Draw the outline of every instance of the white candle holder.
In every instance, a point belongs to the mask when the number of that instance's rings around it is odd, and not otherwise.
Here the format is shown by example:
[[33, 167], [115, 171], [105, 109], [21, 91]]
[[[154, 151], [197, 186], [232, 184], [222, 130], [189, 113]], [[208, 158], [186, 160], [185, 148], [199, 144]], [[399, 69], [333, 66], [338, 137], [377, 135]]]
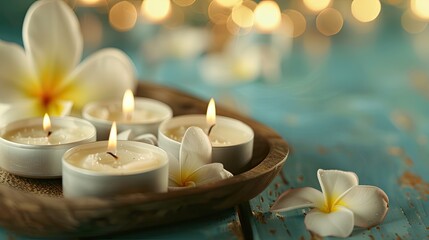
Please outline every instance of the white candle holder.
[[129, 120], [126, 120], [123, 115], [122, 108], [122, 101], [102, 101], [90, 103], [84, 106], [82, 113], [83, 118], [91, 122], [97, 128], [97, 140], [107, 140], [109, 135], [111, 126], [113, 121], [117, 122], [118, 133], [130, 129], [137, 135], [148, 133], [156, 135], [161, 122], [172, 117], [172, 109], [167, 105], [159, 101], [147, 98], [137, 97], [139, 98], [135, 98], [135, 110], [133, 114], [133, 118]]
[[74, 147], [65, 153], [63, 157], [63, 193], [65, 197], [75, 198], [76, 197], [106, 197], [124, 194], [143, 192], [167, 192], [168, 188], [168, 160], [167, 153], [163, 150], [155, 146], [139, 142], [129, 141], [118, 141], [118, 149], [125, 149], [136, 154], [145, 154], [149, 153], [158, 159], [158, 165], [139, 170], [131, 169], [120, 171], [107, 171], [86, 169], [74, 162], [73, 158], [79, 158], [78, 154], [92, 153], [91, 154], [106, 152], [108, 141], [102, 141], [86, 144]]
[[69, 149], [82, 143], [93, 142], [96, 140], [96, 128], [89, 122], [82, 119], [71, 117], [53, 117], [51, 120], [53, 132], [56, 129], [67, 129], [67, 132], [76, 136], [70, 137], [64, 136], [64, 141], [52, 144], [36, 143], [29, 143], [17, 142], [7, 136], [13, 132], [26, 128], [42, 128], [42, 118], [35, 118], [20, 120], [10, 123], [0, 130], [0, 167], [13, 174], [25, 177], [34, 178], [56, 178], [61, 177], [62, 172], [61, 161], [63, 154]]
[[[252, 159], [254, 134], [253, 130], [247, 125], [240, 121], [230, 118], [222, 116], [216, 116], [216, 125], [213, 127], [209, 137], [212, 143], [212, 162], [222, 163], [225, 169], [235, 174], [242, 172], [246, 165]], [[178, 158], [180, 149], [181, 139], [184, 133], [188, 127], [193, 126], [200, 127], [207, 133], [210, 127], [206, 122], [206, 115], [188, 115], [178, 116], [165, 121], [159, 126], [158, 135], [158, 146]]]

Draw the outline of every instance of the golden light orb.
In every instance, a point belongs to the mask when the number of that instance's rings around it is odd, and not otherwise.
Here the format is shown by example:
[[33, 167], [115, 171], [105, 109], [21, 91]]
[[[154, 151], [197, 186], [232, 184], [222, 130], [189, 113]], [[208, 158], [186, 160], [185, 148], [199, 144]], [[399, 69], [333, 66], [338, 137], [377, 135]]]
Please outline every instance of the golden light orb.
[[264, 0], [266, 1], [261, 1], [257, 6], [254, 12], [254, 15], [255, 27], [262, 32], [271, 32], [275, 30], [280, 25], [281, 21], [281, 14], [280, 9], [277, 3], [274, 1]]
[[316, 26], [319, 31], [320, 32], [324, 35], [327, 36], [331, 36], [336, 34], [342, 29], [343, 23], [343, 18], [340, 12], [333, 8], [328, 8], [324, 10], [317, 16], [316, 21]]
[[208, 14], [209, 18], [213, 23], [218, 24], [226, 24], [227, 21], [231, 14], [232, 10], [229, 8], [223, 6], [218, 3], [216, 2], [218, 1], [212, 1], [209, 6], [208, 9]]
[[305, 32], [306, 28], [306, 20], [304, 16], [299, 11], [293, 10], [289, 9], [291, 10], [285, 10], [284, 13], [289, 19], [292, 22], [293, 26], [293, 37], [295, 38], [300, 36]]
[[105, 1], [101, 0], [78, 0], [77, 3], [78, 5], [87, 6], [98, 6], [102, 4], [105, 4]]
[[332, 0], [303, 0], [303, 2], [308, 9], [314, 12], [318, 12], [326, 8], [330, 5], [331, 1]]
[[168, 17], [171, 12], [171, 4], [170, 0], [145, 0], [142, 2], [141, 9], [141, 13], [145, 19], [146, 19], [151, 22], [156, 23], [162, 22], [164, 20]]
[[184, 7], [186, 7], [191, 5], [197, 0], [173, 0], [173, 2], [179, 6]]
[[137, 18], [137, 11], [134, 5], [127, 1], [122, 1], [117, 3], [110, 9], [109, 14], [109, 21], [112, 27], [118, 31], [127, 31], [131, 29], [135, 26]]
[[425, 20], [429, 20], [429, 1], [427, 0], [411, 0], [410, 3], [410, 8], [413, 13], [418, 17]]
[[410, 10], [408, 10], [404, 12], [401, 18], [401, 24], [405, 31], [406, 31], [409, 33], [415, 34], [420, 33], [424, 31], [428, 23], [423, 21], [419, 18], [414, 15]]
[[240, 27], [243, 28], [250, 28], [253, 26], [254, 22], [254, 15], [252, 9], [251, 9], [246, 6], [242, 5], [238, 5], [232, 9], [231, 18], [232, 16], [232, 21]]
[[220, 5], [224, 7], [231, 8], [232, 8], [241, 4], [242, 2], [242, 0], [213, 0], [215, 1]]
[[376, 19], [380, 13], [381, 9], [381, 4], [379, 0], [353, 0], [352, 4], [351, 5], [351, 10], [352, 14], [358, 21], [363, 22], [370, 22]]

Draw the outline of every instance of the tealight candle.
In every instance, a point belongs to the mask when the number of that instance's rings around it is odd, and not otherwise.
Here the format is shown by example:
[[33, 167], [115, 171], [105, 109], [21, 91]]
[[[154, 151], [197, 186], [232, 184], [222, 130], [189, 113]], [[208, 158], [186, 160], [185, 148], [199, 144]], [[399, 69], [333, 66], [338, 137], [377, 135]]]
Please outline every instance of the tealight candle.
[[117, 141], [116, 137], [116, 125], [114, 121], [112, 125], [109, 141], [103, 141], [76, 146], [65, 153], [63, 157], [63, 193], [65, 197], [84, 197], [93, 196], [102, 197], [141, 192], [166, 192], [168, 188], [168, 162], [167, 153], [163, 150], [155, 146], [144, 143], [132, 141]]
[[118, 131], [124, 131], [128, 129], [132, 129], [134, 134], [140, 135], [138, 134], [150, 133], [156, 135], [158, 127], [161, 122], [172, 117], [172, 111], [169, 106], [159, 101], [151, 99], [138, 97], [139, 98], [134, 98], [131, 90], [127, 90], [124, 95], [122, 103], [119, 101], [102, 101], [90, 103], [84, 106], [82, 114], [84, 118], [91, 122], [97, 128], [97, 140], [107, 140], [109, 133], [110, 127], [113, 121], [117, 122]]
[[51, 120], [47, 114], [43, 119], [39, 118], [35, 118], [20, 120], [10, 123], [0, 130], [0, 167], [13, 174], [26, 177], [37, 178], [50, 178], [61, 177], [62, 170], [61, 167], [61, 158], [66, 151], [71, 148], [82, 143], [91, 142], [96, 141], [96, 129], [92, 124], [85, 120], [72, 117], [53, 117]]
[[186, 129], [192, 126], [200, 127], [208, 134], [212, 144], [212, 161], [222, 163], [225, 169], [235, 174], [241, 172], [252, 157], [253, 147], [254, 132], [249, 126], [238, 120], [222, 116], [216, 116], [214, 101], [211, 100], [212, 104], [209, 104], [206, 115], [197, 114], [180, 116], [167, 120], [160, 125], [158, 132], [158, 146], [177, 157], [179, 157], [180, 144]]

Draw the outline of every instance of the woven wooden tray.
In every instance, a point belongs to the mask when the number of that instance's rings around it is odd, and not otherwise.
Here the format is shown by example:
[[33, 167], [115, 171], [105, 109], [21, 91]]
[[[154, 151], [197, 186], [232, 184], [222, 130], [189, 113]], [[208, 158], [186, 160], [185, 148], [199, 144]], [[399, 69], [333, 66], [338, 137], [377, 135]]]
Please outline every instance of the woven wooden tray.
[[[288, 145], [279, 135], [269, 128], [255, 121], [218, 106], [218, 114], [235, 118], [244, 122], [253, 128], [255, 133], [253, 157], [246, 171], [231, 178], [211, 184], [179, 191], [157, 194], [137, 194], [108, 198], [63, 199], [62, 194], [61, 180], [40, 180], [28, 179], [14, 176], [0, 169], [0, 225], [18, 233], [35, 236], [94, 236], [116, 232], [167, 224], [208, 215], [220, 210], [229, 208], [254, 197], [266, 188], [281, 169], [288, 154]], [[207, 104], [206, 102], [172, 89], [142, 82], [138, 87], [137, 96], [147, 97], [159, 100], [171, 106], [175, 115], [205, 113]]]

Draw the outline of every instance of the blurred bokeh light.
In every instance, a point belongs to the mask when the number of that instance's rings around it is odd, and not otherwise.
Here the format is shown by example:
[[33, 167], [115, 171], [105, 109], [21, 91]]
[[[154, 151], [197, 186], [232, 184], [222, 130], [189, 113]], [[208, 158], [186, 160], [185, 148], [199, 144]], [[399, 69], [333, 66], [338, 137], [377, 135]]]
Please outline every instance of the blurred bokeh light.
[[270, 32], [274, 30], [280, 25], [281, 19], [281, 13], [278, 4], [274, 1], [261, 1], [256, 8], [254, 12], [255, 26], [257, 29], [263, 32]]
[[372, 21], [377, 18], [381, 10], [381, 4], [379, 0], [353, 0], [351, 6], [351, 11], [354, 17], [359, 21], [364, 22], [368, 22]]
[[161, 22], [166, 19], [169, 15], [171, 11], [171, 4], [170, 0], [144, 0], [141, 5], [141, 12], [144, 18], [151, 22], [152, 22], [156, 23]]
[[137, 18], [137, 11], [134, 5], [127, 1], [122, 1], [117, 3], [110, 9], [109, 14], [109, 21], [113, 28], [114, 27], [116, 30], [121, 31], [127, 31], [131, 29], [135, 26]]
[[331, 8], [328, 8], [324, 10], [317, 16], [316, 20], [316, 24], [317, 28], [320, 32], [326, 36], [331, 36], [337, 34], [341, 29], [343, 25], [343, 19], [341, 13], [335, 9]]
[[330, 5], [331, 1], [332, 0], [303, 0], [304, 3], [306, 7], [312, 11], [317, 12], [322, 10], [326, 8]]

